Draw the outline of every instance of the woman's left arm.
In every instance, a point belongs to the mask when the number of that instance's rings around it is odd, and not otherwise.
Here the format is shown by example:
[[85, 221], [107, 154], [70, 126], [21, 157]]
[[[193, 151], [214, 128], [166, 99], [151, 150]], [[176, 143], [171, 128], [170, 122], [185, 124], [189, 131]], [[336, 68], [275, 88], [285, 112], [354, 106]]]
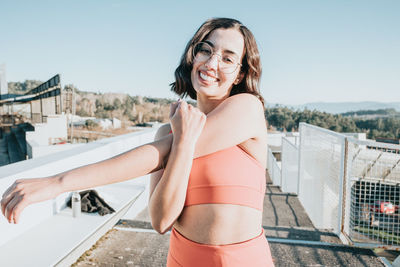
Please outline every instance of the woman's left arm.
[[262, 138], [266, 138], [266, 124], [264, 110], [262, 103], [256, 96], [246, 93], [242, 93], [230, 97], [225, 100], [207, 115], [207, 121], [197, 142], [196, 145], [194, 158], [209, 154], [241, 143], [249, 139]]
[[149, 211], [153, 228], [161, 234], [165, 233], [172, 225], [181, 213], [184, 206], [188, 182], [192, 164], [192, 160], [194, 155], [195, 143], [200, 135], [206, 121], [206, 117], [204, 113], [184, 102], [180, 102], [176, 110], [171, 109], [170, 121], [174, 136], [168, 162], [161, 177], [155, 186], [154, 190], [151, 188], [149, 204]]

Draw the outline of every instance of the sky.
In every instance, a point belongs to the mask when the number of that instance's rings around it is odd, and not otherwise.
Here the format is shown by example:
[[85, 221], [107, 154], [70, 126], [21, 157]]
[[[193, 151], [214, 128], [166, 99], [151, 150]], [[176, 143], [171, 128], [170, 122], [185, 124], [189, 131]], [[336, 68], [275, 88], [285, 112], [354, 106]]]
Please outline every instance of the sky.
[[46, 81], [56, 74], [61, 74], [61, 85], [72, 84], [84, 91], [125, 93], [153, 97], [178, 98], [170, 90], [169, 84], [174, 81], [174, 73], [186, 44], [204, 21], [213, 17], [228, 17], [238, 19], [253, 32], [259, 48], [263, 69], [260, 90], [267, 103], [277, 103], [287, 105], [295, 105], [313, 102], [342, 102], [361, 101], [400, 102], [400, 1], [394, 0], [323, 0], [207, 1], [132, 1], [124, 0], [36, 1], [0, 0], [0, 64], [6, 63], [7, 81], [20, 82], [29, 79]]

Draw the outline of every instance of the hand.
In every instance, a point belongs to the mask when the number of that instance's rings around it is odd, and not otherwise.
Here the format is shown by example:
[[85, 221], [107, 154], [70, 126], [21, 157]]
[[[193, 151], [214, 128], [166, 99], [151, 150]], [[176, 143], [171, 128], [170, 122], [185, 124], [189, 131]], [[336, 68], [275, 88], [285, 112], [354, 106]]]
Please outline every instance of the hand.
[[174, 135], [174, 141], [177, 140], [180, 142], [190, 143], [194, 145], [199, 137], [205, 124], [206, 120], [206, 115], [198, 109], [189, 104], [182, 100], [179, 101], [171, 105], [170, 114], [170, 118], [172, 131]]
[[54, 198], [61, 193], [61, 188], [58, 179], [52, 177], [50, 178], [22, 179], [16, 180], [4, 193], [2, 197], [1, 204], [1, 210], [4, 216], [5, 216], [9, 223], [18, 223], [20, 215], [24, 208], [29, 205], [38, 202]]

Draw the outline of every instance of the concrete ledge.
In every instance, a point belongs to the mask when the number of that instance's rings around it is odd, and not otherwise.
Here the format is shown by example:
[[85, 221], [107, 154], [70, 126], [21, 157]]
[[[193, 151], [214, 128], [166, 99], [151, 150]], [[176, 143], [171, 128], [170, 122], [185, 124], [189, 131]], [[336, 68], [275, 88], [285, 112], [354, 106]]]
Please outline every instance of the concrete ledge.
[[[44, 177], [48, 176], [81, 166], [97, 162], [117, 155], [140, 145], [154, 141], [156, 129], [153, 128], [148, 130], [136, 133], [132, 133], [108, 139], [104, 139], [65, 151], [41, 157], [35, 159], [27, 160], [4, 166], [0, 168], [0, 196], [16, 179], [27, 178]], [[0, 242], [0, 247], [7, 244], [7, 243], [44, 222], [50, 219], [64, 207], [69, 194], [62, 194], [55, 199], [34, 204], [27, 207], [21, 215], [20, 222], [18, 225], [10, 225], [3, 216], [0, 216], [0, 231], [1, 235]], [[131, 181], [137, 185], [144, 185], [138, 178]]]
[[59, 213], [49, 218], [0, 247], [0, 266], [69, 266], [78, 259], [83, 252], [89, 248], [117, 222], [121, 218], [134, 202], [144, 191], [146, 187], [134, 185], [130, 181], [109, 186], [95, 188], [99, 193], [116, 211], [115, 213], [103, 216], [96, 214], [83, 213], [79, 218], [73, 218], [71, 208], [65, 208]]

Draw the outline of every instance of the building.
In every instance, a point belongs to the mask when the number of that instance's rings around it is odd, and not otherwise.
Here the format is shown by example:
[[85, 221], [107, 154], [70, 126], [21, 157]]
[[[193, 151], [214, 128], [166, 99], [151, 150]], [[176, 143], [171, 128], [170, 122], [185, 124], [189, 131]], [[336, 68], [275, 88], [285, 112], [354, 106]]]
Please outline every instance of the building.
[[7, 95], [8, 93], [8, 86], [6, 76], [6, 66], [5, 64], [1, 64], [0, 67], [0, 99], [2, 99], [2, 95]]

